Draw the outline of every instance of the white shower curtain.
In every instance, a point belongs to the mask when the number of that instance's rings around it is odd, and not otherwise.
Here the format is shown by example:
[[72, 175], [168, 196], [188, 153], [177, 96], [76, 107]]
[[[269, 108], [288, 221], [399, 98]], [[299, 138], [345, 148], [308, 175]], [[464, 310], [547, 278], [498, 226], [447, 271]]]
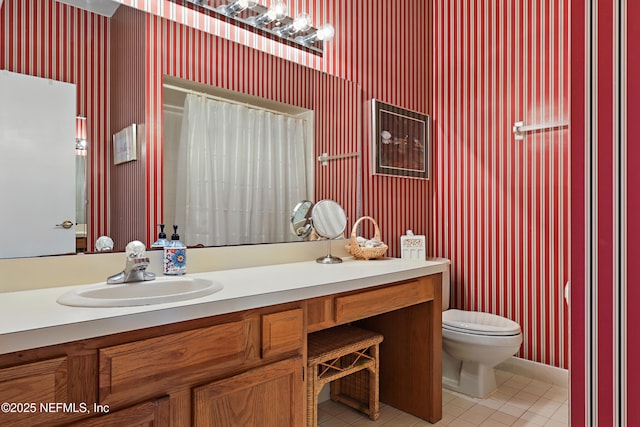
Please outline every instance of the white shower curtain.
[[295, 239], [290, 230], [291, 209], [301, 200], [311, 198], [309, 181], [312, 177], [306, 160], [311, 154], [304, 120], [240, 105], [214, 100], [201, 96], [189, 94], [186, 99], [179, 146], [176, 200], [176, 222], [180, 227], [182, 240], [189, 245], [202, 244], [210, 246], [289, 241]]

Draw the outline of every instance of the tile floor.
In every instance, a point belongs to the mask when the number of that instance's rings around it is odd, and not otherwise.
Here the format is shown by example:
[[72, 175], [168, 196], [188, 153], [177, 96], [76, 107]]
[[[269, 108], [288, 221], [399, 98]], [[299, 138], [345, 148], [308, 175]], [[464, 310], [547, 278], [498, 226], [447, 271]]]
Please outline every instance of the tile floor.
[[486, 399], [476, 399], [443, 389], [443, 418], [436, 424], [431, 424], [404, 412], [382, 403], [380, 418], [374, 422], [370, 420], [363, 414], [343, 405], [330, 401], [319, 404], [318, 421], [319, 427], [364, 427], [368, 426], [401, 427], [426, 427], [430, 426], [467, 427], [477, 426], [490, 427], [517, 426], [540, 426], [559, 427], [568, 425], [568, 393], [566, 388], [542, 382], [507, 372], [498, 370], [496, 374], [499, 389]]

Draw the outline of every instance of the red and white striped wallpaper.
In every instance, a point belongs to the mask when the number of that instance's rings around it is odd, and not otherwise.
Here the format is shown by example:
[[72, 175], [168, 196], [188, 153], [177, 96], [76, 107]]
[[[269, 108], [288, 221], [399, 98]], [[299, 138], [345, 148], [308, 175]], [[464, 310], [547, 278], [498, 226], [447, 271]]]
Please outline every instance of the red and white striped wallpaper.
[[[134, 40], [154, 47], [145, 50], [144, 119], [147, 129], [144, 192], [161, 195], [161, 89], [163, 73], [314, 108], [326, 126], [317, 134], [318, 151], [336, 154], [360, 151], [361, 159], [345, 159], [317, 169], [318, 197], [333, 197], [345, 206], [350, 215], [367, 214], [377, 219], [392, 256], [399, 256], [398, 239], [408, 228], [428, 236], [432, 254], [452, 258], [455, 306], [496, 312], [519, 321], [526, 334], [521, 356], [558, 366], [567, 367], [567, 318], [561, 290], [568, 277], [568, 141], [566, 130], [528, 135], [524, 141], [514, 141], [510, 130], [514, 121], [537, 122], [568, 117], [568, 3], [509, 1], [503, 8], [484, 0], [434, 1], [412, 0], [355, 2], [298, 0], [294, 7], [317, 15], [317, 22], [333, 22], [337, 34], [322, 57], [242, 35], [228, 29], [220, 37], [150, 14]], [[90, 204], [96, 223], [90, 226], [94, 237], [108, 231], [109, 203], [110, 182], [104, 171], [110, 168], [110, 126], [125, 126], [130, 117], [116, 117], [119, 112], [101, 109], [110, 90], [109, 40], [110, 20], [53, 2], [7, 0], [2, 6], [3, 24], [26, 25], [30, 30], [3, 29], [0, 58], [17, 72], [52, 52], [75, 64], [80, 56], [87, 65], [86, 91], [94, 95], [77, 112], [88, 117], [90, 140], [100, 141], [90, 153], [94, 177]], [[433, 177], [431, 181], [372, 175], [369, 102], [372, 98], [434, 116]], [[71, 25], [73, 16], [83, 16], [100, 37], [89, 37], [92, 44], [83, 55], [63, 53], [65, 31], [48, 32], [42, 53], [34, 53], [20, 37], [33, 37], [47, 21], [62, 27]], [[163, 210], [160, 198], [145, 197], [146, 232], [140, 238], [152, 239]], [[168, 1], [122, 0], [147, 10]], [[354, 191], [361, 177], [362, 199], [360, 209]], [[113, 93], [135, 92], [114, 81]], [[197, 19], [169, 11], [178, 20]]]
[[571, 311], [572, 326], [571, 343], [571, 393], [572, 397], [571, 426], [636, 426], [640, 417], [640, 367], [634, 362], [640, 349], [640, 312], [635, 305], [640, 300], [639, 277], [640, 271], [638, 241], [640, 237], [640, 226], [633, 220], [640, 208], [640, 171], [637, 165], [640, 160], [640, 148], [633, 138], [640, 129], [640, 85], [634, 77], [640, 73], [640, 56], [637, 51], [637, 42], [640, 38], [640, 3], [636, 1], [593, 0], [589, 1], [572, 0], [572, 23], [572, 79], [572, 129], [571, 134], [572, 226]]
[[[144, 14], [128, 7], [120, 7], [110, 19], [111, 37], [111, 114], [110, 129], [113, 134], [133, 124], [144, 124], [146, 119], [145, 112], [145, 92], [146, 70], [145, 55], [146, 49], [144, 31], [146, 21]], [[146, 209], [147, 203], [146, 171], [147, 167], [146, 152], [143, 145], [137, 148], [138, 153], [137, 160], [116, 165], [110, 162], [109, 178], [111, 190], [109, 194], [110, 208], [110, 221], [109, 234], [115, 242], [115, 249], [124, 249], [127, 243], [133, 240], [144, 240], [147, 221]], [[105, 148], [110, 149], [110, 144]]]
[[436, 0], [434, 4], [434, 103], [436, 175], [434, 185], [435, 233], [435, 254], [452, 259], [452, 304], [459, 308], [489, 312], [513, 319], [521, 325], [524, 341], [518, 356], [554, 366], [568, 368], [568, 311], [563, 297], [564, 287], [569, 277], [569, 141], [567, 129], [531, 132], [521, 141], [514, 138], [512, 127], [518, 120], [530, 125], [569, 120], [568, 0], [553, 2], [514, 0], [499, 2], [484, 0]]

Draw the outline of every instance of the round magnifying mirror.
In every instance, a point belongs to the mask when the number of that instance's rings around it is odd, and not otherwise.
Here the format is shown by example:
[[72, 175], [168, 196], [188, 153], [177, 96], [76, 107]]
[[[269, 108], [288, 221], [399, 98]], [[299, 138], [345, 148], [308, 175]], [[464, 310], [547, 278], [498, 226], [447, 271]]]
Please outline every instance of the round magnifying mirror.
[[331, 256], [331, 239], [339, 237], [343, 234], [347, 224], [347, 217], [342, 207], [334, 201], [330, 200], [320, 200], [313, 208], [311, 218], [312, 225], [316, 233], [321, 237], [328, 239], [328, 254], [324, 257], [319, 258], [315, 261], [319, 263], [327, 264], [342, 263], [342, 258]]
[[313, 206], [313, 202], [307, 200], [303, 200], [294, 207], [291, 217], [291, 223], [294, 234], [299, 237], [306, 240], [310, 235], [313, 229], [311, 222], [311, 214]]

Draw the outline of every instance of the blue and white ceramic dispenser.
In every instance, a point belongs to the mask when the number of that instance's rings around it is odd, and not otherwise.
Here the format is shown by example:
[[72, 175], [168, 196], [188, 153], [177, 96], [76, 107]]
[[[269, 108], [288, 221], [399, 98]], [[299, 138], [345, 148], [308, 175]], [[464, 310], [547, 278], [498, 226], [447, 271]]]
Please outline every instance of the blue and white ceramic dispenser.
[[173, 225], [174, 232], [167, 246], [164, 247], [164, 254], [163, 258], [164, 272], [165, 275], [182, 275], [186, 274], [186, 246], [180, 241], [180, 237], [177, 232], [178, 225]]

